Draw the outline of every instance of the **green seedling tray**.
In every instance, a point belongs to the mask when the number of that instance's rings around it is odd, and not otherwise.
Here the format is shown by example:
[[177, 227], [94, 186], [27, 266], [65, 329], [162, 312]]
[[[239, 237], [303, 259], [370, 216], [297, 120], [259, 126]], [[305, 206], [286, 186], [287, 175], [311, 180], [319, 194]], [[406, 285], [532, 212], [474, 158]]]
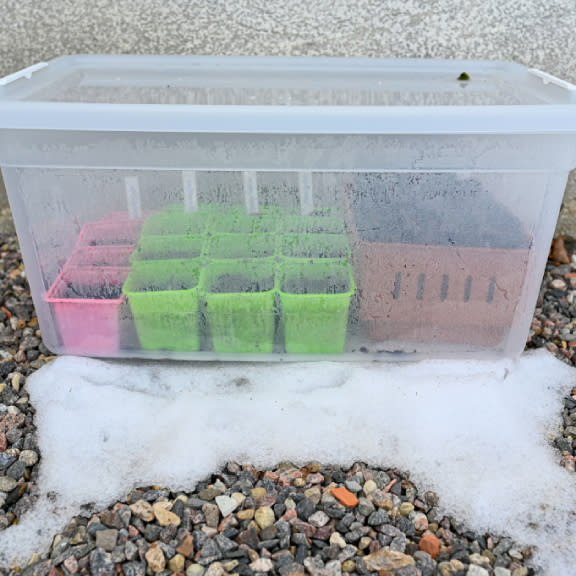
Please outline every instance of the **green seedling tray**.
[[234, 259], [257, 258], [265, 258], [274, 257], [276, 253], [276, 236], [271, 234], [219, 234], [211, 237], [207, 242], [206, 256], [211, 259]]
[[157, 350], [198, 351], [200, 345], [199, 326], [199, 287], [200, 267], [198, 261], [190, 260], [155, 260], [134, 263], [123, 289], [128, 299], [142, 349]]
[[350, 260], [350, 249], [347, 236], [343, 234], [286, 234], [280, 237], [279, 253], [281, 257], [288, 258], [311, 259], [326, 259], [346, 261]]
[[141, 232], [143, 236], [182, 235], [196, 235], [204, 233], [209, 222], [210, 214], [204, 211], [198, 212], [167, 211], [151, 215], [145, 222]]
[[[275, 318], [275, 262], [271, 259], [255, 259], [253, 260], [241, 260], [213, 261], [203, 270], [201, 284], [202, 290], [205, 296], [206, 309], [215, 351], [225, 353], [272, 353], [274, 346]], [[271, 284], [262, 292], [241, 291], [243, 283], [262, 282], [271, 278]], [[223, 279], [230, 280], [229, 286], [220, 287], [219, 284]]]
[[321, 215], [310, 215], [306, 216], [298, 215], [293, 215], [287, 216], [281, 220], [282, 223], [280, 227], [282, 233], [313, 234], [341, 234], [345, 233], [345, 224], [343, 218], [336, 212], [327, 212]]
[[277, 215], [271, 210], [266, 210], [258, 214], [247, 214], [242, 208], [230, 207], [220, 211], [214, 210], [208, 232], [212, 234], [233, 233], [243, 234], [258, 233], [268, 233], [272, 234], [277, 231], [279, 219]]
[[132, 256], [132, 262], [156, 260], [189, 259], [193, 259], [202, 256], [204, 247], [205, 237], [200, 235], [177, 235], [172, 236], [142, 236], [138, 245]]
[[[343, 353], [345, 348], [350, 302], [355, 290], [355, 285], [351, 266], [347, 263], [326, 260], [310, 262], [302, 261], [285, 262], [280, 265], [278, 283], [284, 332], [285, 349], [287, 353], [300, 354], [336, 354]], [[330, 287], [334, 288], [335, 293], [323, 293], [330, 292]], [[296, 293], [302, 290], [308, 293]]]

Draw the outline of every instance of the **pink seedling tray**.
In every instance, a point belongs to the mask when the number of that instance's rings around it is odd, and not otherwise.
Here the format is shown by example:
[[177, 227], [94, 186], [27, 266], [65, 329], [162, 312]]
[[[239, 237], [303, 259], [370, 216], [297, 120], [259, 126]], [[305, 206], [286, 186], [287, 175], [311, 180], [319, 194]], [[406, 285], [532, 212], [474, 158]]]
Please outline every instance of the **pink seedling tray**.
[[[46, 302], [51, 304], [63, 344], [64, 352], [88, 355], [102, 355], [119, 351], [121, 309], [126, 298], [121, 292], [123, 284], [129, 272], [129, 268], [76, 268], [68, 267], [62, 271], [48, 292]], [[102, 297], [102, 291], [111, 290], [115, 296], [108, 298]]]
[[78, 238], [77, 247], [95, 246], [134, 245], [138, 242], [143, 222], [143, 219], [133, 220], [128, 220], [121, 218], [117, 218], [106, 221], [90, 222], [85, 224], [82, 229]]
[[66, 267], [88, 267], [92, 268], [113, 267], [130, 267], [130, 260], [134, 247], [130, 245], [122, 245], [118, 246], [91, 246], [76, 249], [66, 263]]

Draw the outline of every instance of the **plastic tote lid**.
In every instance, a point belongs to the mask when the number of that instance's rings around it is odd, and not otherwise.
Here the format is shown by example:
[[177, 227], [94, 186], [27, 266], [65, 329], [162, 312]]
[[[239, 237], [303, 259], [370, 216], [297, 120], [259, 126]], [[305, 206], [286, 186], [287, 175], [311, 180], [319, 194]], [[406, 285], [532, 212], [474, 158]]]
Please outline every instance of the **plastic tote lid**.
[[543, 72], [512, 63], [498, 61], [334, 58], [80, 55], [63, 57], [22, 70], [0, 80], [0, 129], [17, 129], [89, 131], [353, 134], [393, 134], [576, 133], [576, 87]]

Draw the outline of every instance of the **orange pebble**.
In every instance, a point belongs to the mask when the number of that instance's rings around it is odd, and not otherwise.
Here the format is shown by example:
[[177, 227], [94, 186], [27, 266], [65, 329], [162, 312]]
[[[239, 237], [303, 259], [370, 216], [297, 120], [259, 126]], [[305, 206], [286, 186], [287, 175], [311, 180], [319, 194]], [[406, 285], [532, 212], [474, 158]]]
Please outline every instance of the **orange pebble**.
[[343, 487], [340, 487], [331, 489], [331, 494], [340, 502], [344, 505], [348, 507], [356, 507], [359, 502], [356, 496], [350, 491]]
[[438, 555], [440, 550], [440, 546], [438, 538], [434, 534], [430, 533], [426, 533], [421, 539], [419, 543], [420, 550], [428, 553], [434, 560]]

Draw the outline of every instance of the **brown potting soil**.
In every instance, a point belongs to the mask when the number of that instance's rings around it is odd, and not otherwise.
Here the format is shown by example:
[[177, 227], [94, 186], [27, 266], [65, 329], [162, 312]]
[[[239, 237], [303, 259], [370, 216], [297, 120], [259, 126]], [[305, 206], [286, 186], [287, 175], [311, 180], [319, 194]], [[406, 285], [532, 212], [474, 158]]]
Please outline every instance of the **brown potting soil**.
[[286, 251], [287, 255], [291, 257], [308, 258], [345, 258], [347, 255], [346, 250], [338, 249], [334, 247], [322, 248], [315, 246], [305, 247], [307, 246], [294, 246]]

